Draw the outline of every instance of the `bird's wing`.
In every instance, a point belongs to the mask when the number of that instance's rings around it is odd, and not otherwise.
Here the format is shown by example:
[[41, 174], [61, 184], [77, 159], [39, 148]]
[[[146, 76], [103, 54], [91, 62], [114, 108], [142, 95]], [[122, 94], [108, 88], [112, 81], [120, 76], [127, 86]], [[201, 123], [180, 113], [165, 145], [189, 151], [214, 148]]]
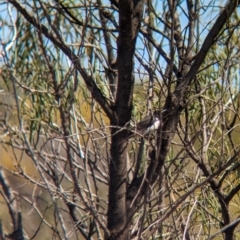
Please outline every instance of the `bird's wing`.
[[159, 118], [155, 118], [153, 124], [146, 129], [143, 134], [144, 135], [152, 134], [154, 132], [160, 127], [160, 122]]
[[151, 124], [153, 121], [153, 116], [151, 115], [146, 116], [142, 121], [140, 121], [137, 125], [137, 131], [138, 129], [141, 133], [141, 131], [145, 131]]

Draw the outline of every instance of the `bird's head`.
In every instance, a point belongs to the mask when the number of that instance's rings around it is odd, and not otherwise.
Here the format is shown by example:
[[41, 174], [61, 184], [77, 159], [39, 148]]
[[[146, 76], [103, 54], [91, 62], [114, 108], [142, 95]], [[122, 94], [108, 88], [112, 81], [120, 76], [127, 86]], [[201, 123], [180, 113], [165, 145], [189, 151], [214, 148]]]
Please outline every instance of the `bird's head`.
[[160, 116], [162, 113], [167, 111], [167, 109], [162, 109], [164, 110], [156, 110], [153, 112], [153, 116], [159, 118], [160, 118]]

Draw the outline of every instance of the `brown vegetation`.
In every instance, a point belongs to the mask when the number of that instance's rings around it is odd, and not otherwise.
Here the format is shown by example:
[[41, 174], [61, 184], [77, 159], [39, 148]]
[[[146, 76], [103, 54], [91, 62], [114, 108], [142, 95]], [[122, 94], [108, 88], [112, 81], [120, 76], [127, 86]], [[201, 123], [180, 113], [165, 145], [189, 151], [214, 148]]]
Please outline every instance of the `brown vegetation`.
[[[2, 156], [0, 172], [0, 220], [0, 239], [187, 239], [239, 239], [239, 193], [240, 189], [239, 174], [239, 43], [238, 0], [204, 2], [200, 1], [145, 1], [141, 0], [101, 1], [19, 1], [7, 0], [1, 6], [6, 17], [2, 22], [2, 26], [13, 32], [8, 44], [3, 41], [1, 76], [0, 107], [0, 139]], [[138, 131], [137, 122], [158, 109], [166, 109], [160, 115], [161, 125], [154, 134], [143, 136], [143, 131]], [[130, 132], [136, 133], [129, 139]], [[5, 36], [0, 30], [1, 38]]]

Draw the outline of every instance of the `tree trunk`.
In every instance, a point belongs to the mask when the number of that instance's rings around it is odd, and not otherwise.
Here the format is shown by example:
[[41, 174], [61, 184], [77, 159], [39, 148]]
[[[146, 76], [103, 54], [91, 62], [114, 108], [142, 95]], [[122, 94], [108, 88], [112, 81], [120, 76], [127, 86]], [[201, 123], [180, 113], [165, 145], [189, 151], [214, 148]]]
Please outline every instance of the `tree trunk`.
[[127, 142], [122, 140], [126, 138], [127, 131], [123, 131], [119, 132], [120, 128], [125, 127], [131, 118], [134, 80], [133, 69], [134, 71], [134, 64], [133, 59], [135, 50], [136, 38], [139, 30], [142, 17], [144, 2], [143, 0], [136, 1], [128, 0], [121, 0], [119, 3], [119, 34], [117, 42], [118, 51], [117, 60], [118, 77], [116, 101], [114, 108], [116, 114], [115, 119], [111, 119], [111, 126], [118, 126], [112, 129], [111, 159], [109, 167], [110, 182], [109, 191], [108, 225], [110, 232], [110, 239], [128, 239], [128, 230], [126, 226], [127, 215], [126, 208], [127, 169]]

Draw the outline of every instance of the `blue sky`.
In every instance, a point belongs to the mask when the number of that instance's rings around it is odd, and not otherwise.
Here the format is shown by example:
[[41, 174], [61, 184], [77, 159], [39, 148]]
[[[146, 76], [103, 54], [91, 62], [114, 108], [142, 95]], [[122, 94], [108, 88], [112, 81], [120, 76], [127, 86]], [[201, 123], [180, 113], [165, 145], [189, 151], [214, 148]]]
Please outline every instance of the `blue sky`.
[[[207, 34], [210, 27], [214, 23], [219, 12], [220, 7], [225, 5], [227, 1], [214, 0], [210, 1], [211, 0], [203, 0], [199, 2], [201, 2], [202, 8], [200, 12], [201, 17], [200, 26], [201, 40], [203, 41]], [[0, 38], [3, 43], [11, 43], [11, 39], [14, 35], [14, 33], [10, 17], [12, 12], [12, 18], [16, 19], [16, 11], [14, 10], [10, 11], [7, 4], [5, 2], [7, 1], [0, 1], [0, 18], [3, 24], [1, 28], [0, 34]], [[181, 1], [181, 5], [178, 8], [181, 24], [181, 28], [183, 32], [184, 32], [188, 23], [188, 20], [186, 16], [187, 7], [186, 5], [186, 1]], [[153, 0], [153, 5], [158, 16], [162, 18], [164, 14], [167, 14], [165, 9], [167, 1], [165, 0]], [[137, 51], [142, 58], [146, 60], [146, 64], [149, 60], [148, 52], [145, 47], [145, 43], [143, 42], [140, 33], [137, 43]], [[163, 38], [162, 34], [155, 33], [155, 37], [158, 42], [162, 41], [164, 50], [166, 52], [169, 54], [169, 45], [167, 40]], [[156, 19], [154, 25], [162, 31], [164, 31], [162, 22]], [[165, 66], [165, 61], [160, 57], [159, 62], [158, 60], [159, 67], [164, 68]], [[154, 49], [153, 55], [155, 60], [157, 56], [157, 53]], [[140, 67], [136, 59], [135, 64], [136, 69]], [[14, 49], [14, 43], [13, 48], [9, 49], [9, 53]], [[109, 4], [109, 1], [103, 1], [108, 4]], [[116, 22], [118, 16], [116, 14]], [[84, 13], [82, 17], [84, 19]], [[8, 44], [4, 47], [9, 46]], [[1, 45], [0, 51], [2, 47]]]

